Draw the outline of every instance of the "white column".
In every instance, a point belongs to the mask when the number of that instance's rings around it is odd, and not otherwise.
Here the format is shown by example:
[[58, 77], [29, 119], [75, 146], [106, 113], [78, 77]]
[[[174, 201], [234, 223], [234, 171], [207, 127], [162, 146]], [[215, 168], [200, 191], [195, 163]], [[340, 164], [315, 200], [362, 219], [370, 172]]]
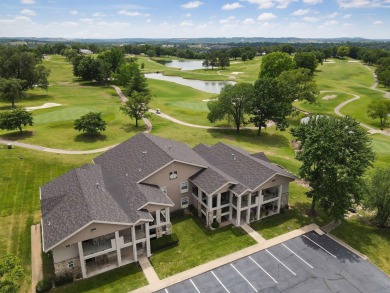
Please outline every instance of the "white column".
[[150, 239], [149, 227], [149, 223], [147, 223], [149, 222], [145, 223], [145, 227], [146, 241], [146, 256], [149, 257], [151, 256], [151, 252]]
[[247, 207], [246, 216], [246, 223], [248, 224], [250, 221], [250, 212], [251, 198], [251, 194], [250, 192], [247, 196], [248, 203]]
[[170, 214], [169, 207], [167, 207], [166, 206], [165, 211], [166, 217], [165, 215], [166, 219], [166, 222], [170, 223]]
[[78, 242], [78, 248], [80, 260], [81, 270], [83, 278], [87, 278], [86, 269], [86, 267], [84, 257], [82, 245], [82, 241]]
[[232, 221], [232, 217], [233, 209], [232, 204], [233, 206], [233, 194], [230, 190], [229, 192], [229, 204], [230, 202], [229, 207], [229, 221]]
[[119, 231], [115, 231], [116, 251], [117, 249], [117, 258], [118, 266], [121, 266], [122, 264], [121, 253], [120, 244]]
[[161, 218], [161, 210], [156, 210], [156, 227], [160, 226]]
[[136, 241], [135, 226], [132, 226], [131, 229], [132, 237], [133, 253], [134, 262], [138, 261], [137, 260], [137, 252]]
[[258, 221], [260, 218], [260, 214], [262, 199], [262, 190], [260, 190], [259, 193], [258, 200], [257, 213], [256, 217]]
[[281, 212], [280, 211], [281, 200], [282, 190], [282, 184], [280, 184], [278, 190], [278, 204], [277, 213]]
[[238, 196], [237, 201], [237, 213], [236, 226], [240, 226], [241, 222], [241, 196]]

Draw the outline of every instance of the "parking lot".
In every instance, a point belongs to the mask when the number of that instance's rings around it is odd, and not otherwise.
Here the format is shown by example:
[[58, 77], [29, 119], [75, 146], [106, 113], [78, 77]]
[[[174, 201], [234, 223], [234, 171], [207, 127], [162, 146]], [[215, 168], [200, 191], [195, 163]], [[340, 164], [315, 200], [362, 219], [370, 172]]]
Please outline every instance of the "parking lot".
[[362, 259], [325, 235], [319, 235], [314, 232], [310, 232], [233, 262], [157, 291], [158, 293], [193, 292], [197, 293], [202, 292], [286, 292], [308, 293], [315, 292], [365, 292], [386, 293], [390, 292], [390, 278], [371, 263]]

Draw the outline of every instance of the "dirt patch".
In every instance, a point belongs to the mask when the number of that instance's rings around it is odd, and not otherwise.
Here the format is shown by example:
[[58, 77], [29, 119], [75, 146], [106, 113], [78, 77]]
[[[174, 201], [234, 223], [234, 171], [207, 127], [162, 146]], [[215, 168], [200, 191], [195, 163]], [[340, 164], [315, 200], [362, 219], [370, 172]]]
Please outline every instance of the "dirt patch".
[[337, 98], [337, 95], [327, 95], [323, 97], [322, 100], [329, 100]]
[[325, 61], [322, 63], [327, 64], [332, 64], [336, 62], [332, 61]]

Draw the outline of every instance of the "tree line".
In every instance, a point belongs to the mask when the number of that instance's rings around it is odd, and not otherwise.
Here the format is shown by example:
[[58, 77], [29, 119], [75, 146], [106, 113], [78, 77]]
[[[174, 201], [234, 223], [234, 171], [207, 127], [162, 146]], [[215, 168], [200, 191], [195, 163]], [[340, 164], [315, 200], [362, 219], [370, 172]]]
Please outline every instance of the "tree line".
[[293, 113], [294, 109], [292, 105], [294, 100], [306, 100], [310, 102], [315, 102], [318, 92], [317, 87], [312, 75], [313, 73], [311, 69], [299, 66], [302, 64], [307, 65], [301, 60], [312, 60], [313, 64], [318, 64], [315, 55], [299, 54], [295, 55], [294, 59], [286, 53], [279, 52], [275, 52], [264, 56], [262, 62], [258, 80], [253, 85], [249, 83], [238, 83], [234, 85], [229, 84], [225, 86], [215, 100], [208, 102], [209, 113], [207, 117], [212, 122], [220, 121], [224, 119], [233, 120], [236, 127], [236, 131], [240, 132], [240, 127], [249, 123], [253, 123], [258, 129], [258, 135], [261, 135], [261, 128], [267, 127], [267, 122], [271, 121], [275, 123], [277, 129], [281, 130], [285, 130], [288, 125], [287, 121], [287, 117]]

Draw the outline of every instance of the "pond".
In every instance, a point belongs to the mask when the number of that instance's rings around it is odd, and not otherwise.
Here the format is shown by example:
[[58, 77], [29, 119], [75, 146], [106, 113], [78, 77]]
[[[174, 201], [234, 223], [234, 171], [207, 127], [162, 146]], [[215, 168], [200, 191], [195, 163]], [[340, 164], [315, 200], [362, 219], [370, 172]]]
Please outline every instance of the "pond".
[[219, 94], [222, 88], [227, 84], [235, 84], [235, 82], [229, 81], [205, 81], [199, 80], [185, 79], [181, 77], [175, 76], [167, 76], [163, 75], [160, 73], [152, 73], [148, 74], [145, 74], [146, 79], [147, 78], [160, 80], [172, 82], [182, 85], [187, 86], [206, 92], [210, 93]]
[[157, 60], [157, 62], [164, 65], [168, 67], [176, 68], [180, 68], [182, 70], [190, 70], [201, 69], [204, 67], [202, 66], [203, 60], [173, 60], [169, 61], [161, 60]]

